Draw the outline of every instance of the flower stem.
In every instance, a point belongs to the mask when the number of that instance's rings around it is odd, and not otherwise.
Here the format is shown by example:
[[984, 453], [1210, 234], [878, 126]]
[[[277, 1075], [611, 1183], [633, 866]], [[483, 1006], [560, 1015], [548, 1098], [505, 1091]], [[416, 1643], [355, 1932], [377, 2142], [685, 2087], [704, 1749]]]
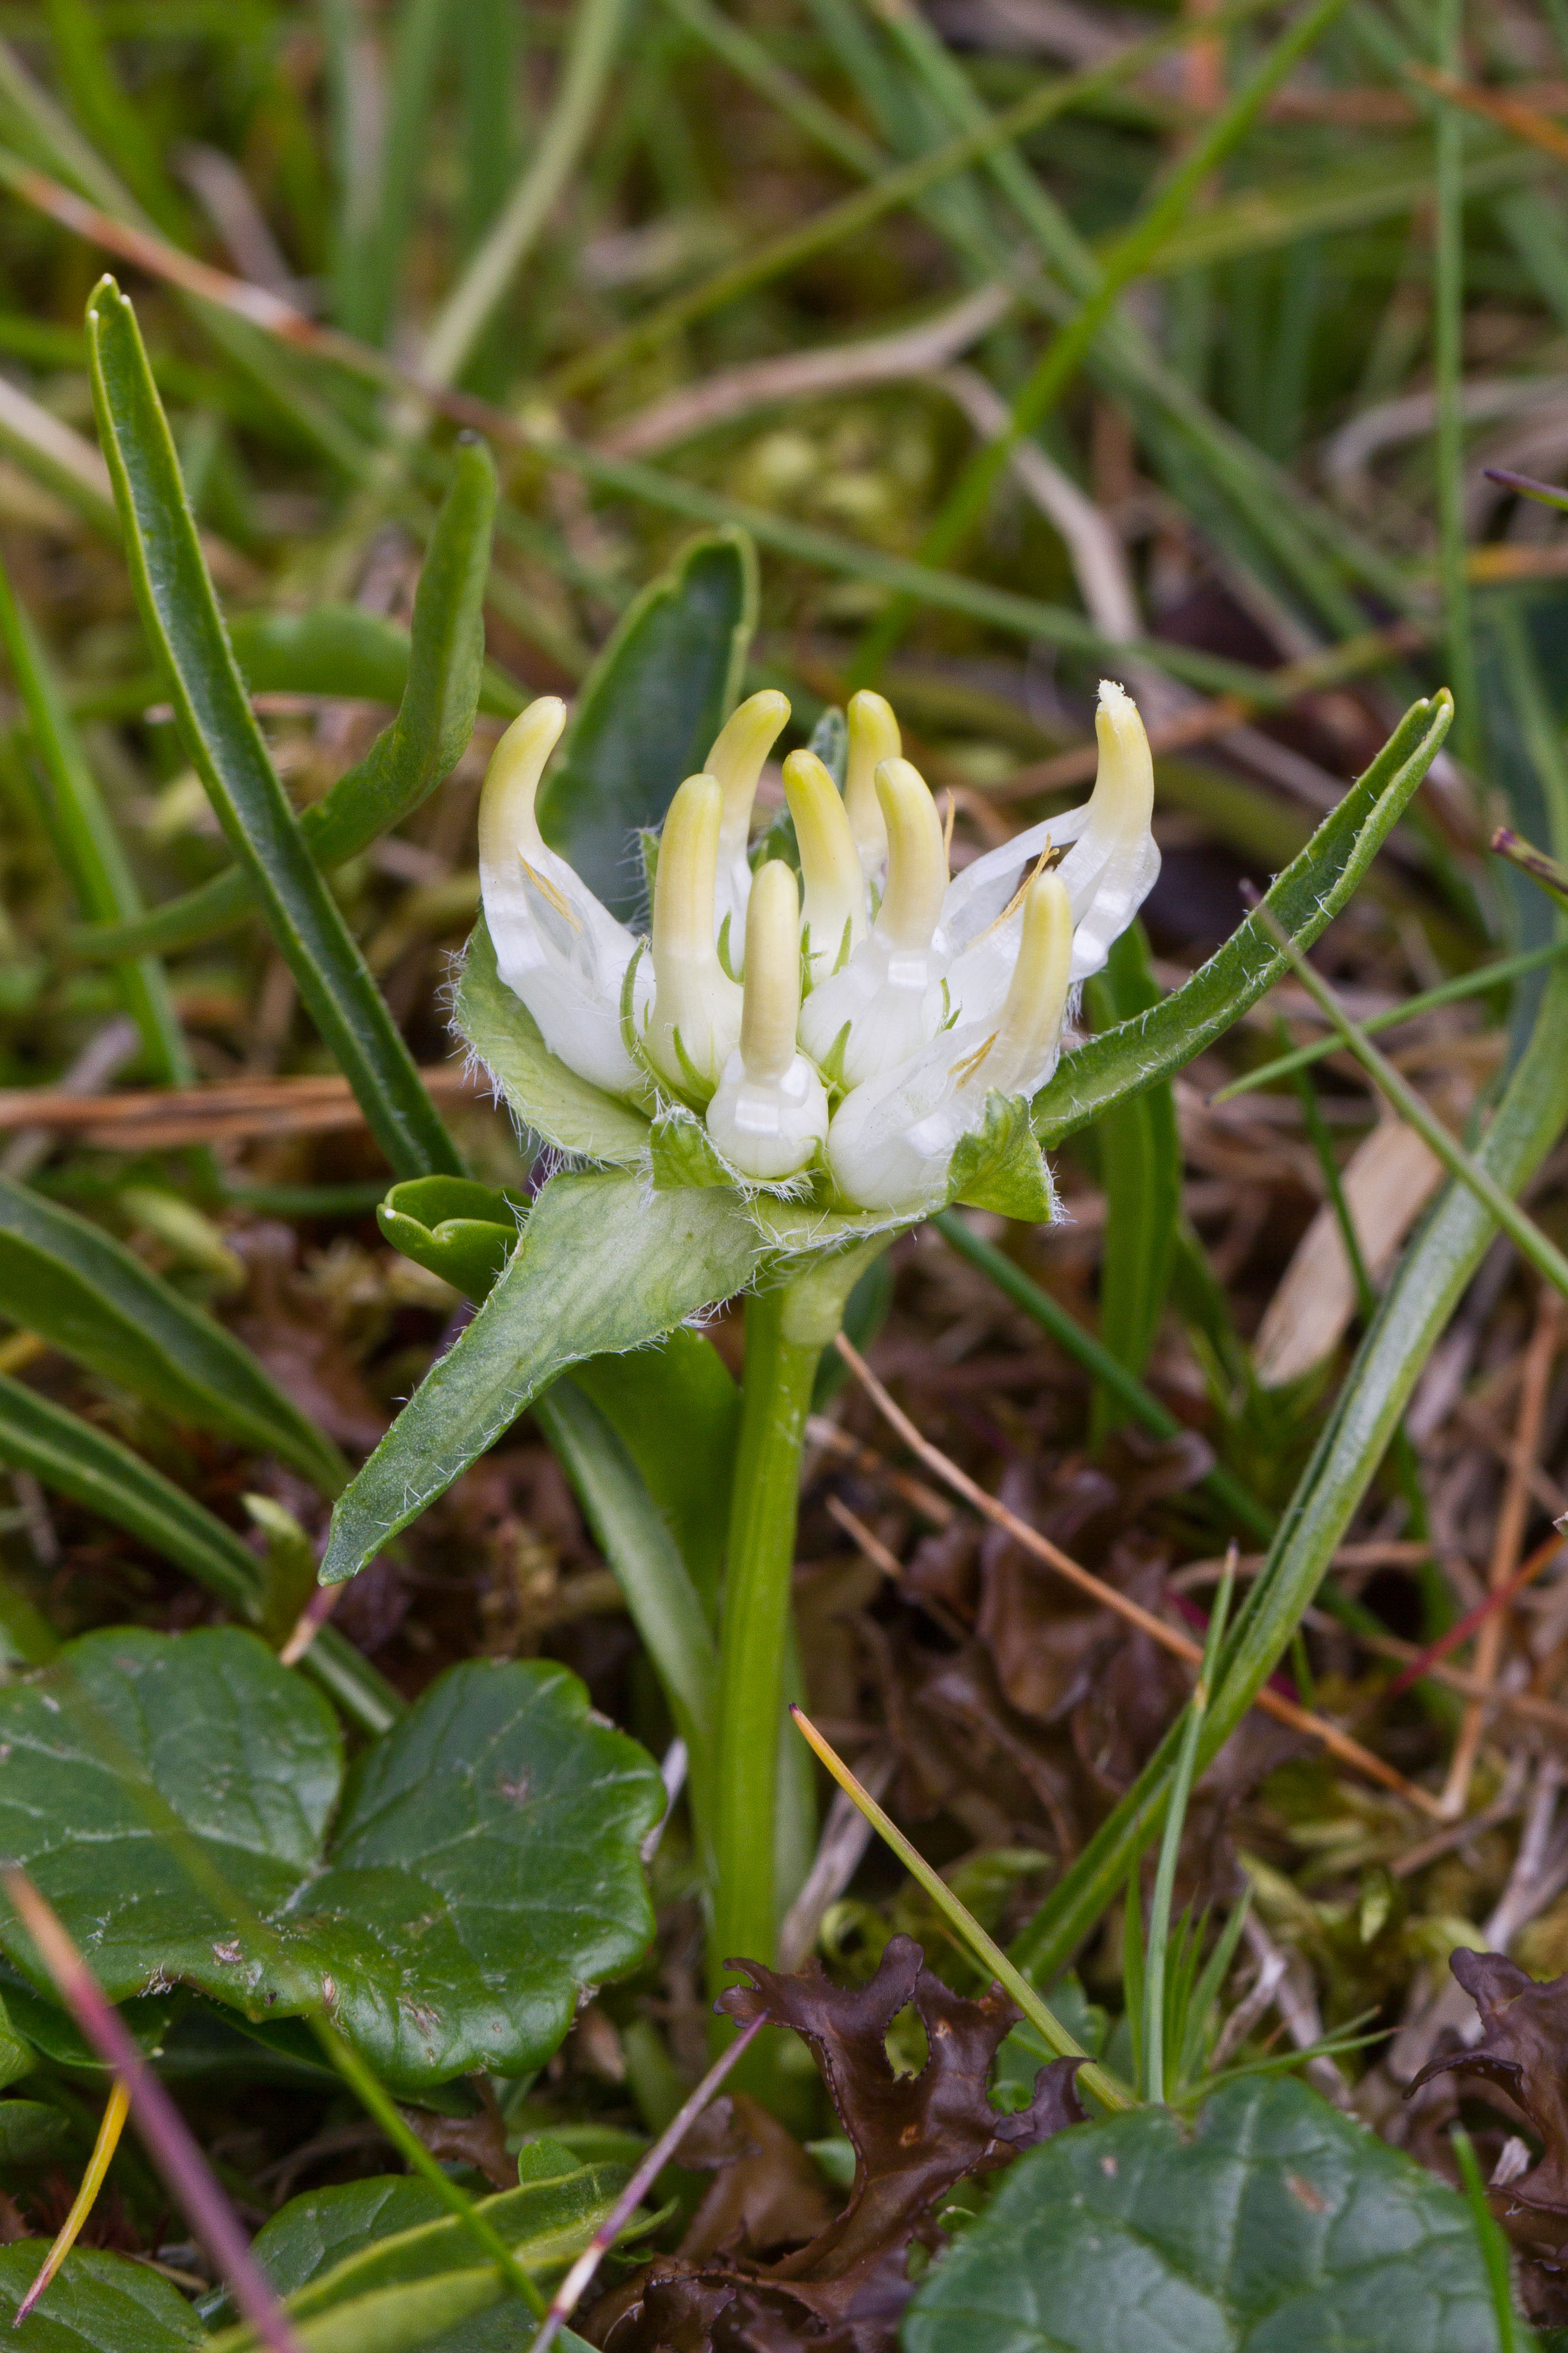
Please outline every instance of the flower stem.
[[731, 1955], [773, 1963], [776, 1934], [774, 1818], [801, 1449], [821, 1341], [791, 1339], [784, 1330], [789, 1293], [781, 1288], [757, 1294], [746, 1302], [742, 1413], [731, 1522], [721, 1644], [716, 1854], [717, 1878], [712, 1906], [709, 1974], [715, 1991], [732, 1979], [722, 1965]]
[[778, 1269], [779, 1279], [747, 1300], [742, 1419], [730, 1527], [721, 1637], [714, 1888], [710, 1913], [708, 1978], [715, 1994], [733, 1979], [723, 1965], [731, 1956], [772, 1965], [775, 1953], [779, 1908], [775, 1852], [775, 1813], [789, 1643], [791, 1580], [797, 1513], [800, 1459], [814, 1380], [822, 1350], [837, 1337], [849, 1290], [892, 1238], [888, 1232], [845, 1251]]

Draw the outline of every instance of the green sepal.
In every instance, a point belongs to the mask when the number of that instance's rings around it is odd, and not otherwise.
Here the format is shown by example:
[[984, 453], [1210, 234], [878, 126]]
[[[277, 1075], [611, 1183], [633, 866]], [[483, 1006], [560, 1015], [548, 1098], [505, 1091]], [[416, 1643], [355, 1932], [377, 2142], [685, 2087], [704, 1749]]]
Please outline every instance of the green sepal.
[[377, 1209], [377, 1221], [385, 1239], [402, 1253], [477, 1302], [488, 1294], [517, 1240], [521, 1205], [503, 1192], [468, 1179], [437, 1176], [406, 1181], [393, 1187]]
[[649, 1128], [647, 1115], [633, 1105], [606, 1093], [572, 1071], [549, 1050], [526, 1006], [500, 978], [493, 944], [482, 915], [469, 940], [454, 1006], [454, 1025], [499, 1083], [512, 1111], [529, 1129], [563, 1152], [622, 1166], [637, 1165], [647, 1152]]
[[690, 1187], [734, 1187], [736, 1176], [721, 1156], [709, 1135], [704, 1123], [682, 1106], [671, 1106], [654, 1121], [649, 1134], [649, 1155], [652, 1181], [655, 1191], [674, 1191]]
[[984, 1126], [961, 1137], [952, 1158], [948, 1184], [948, 1201], [994, 1212], [1021, 1222], [1051, 1223], [1058, 1212], [1053, 1180], [1033, 1131], [1029, 1100], [992, 1092], [986, 1098]]

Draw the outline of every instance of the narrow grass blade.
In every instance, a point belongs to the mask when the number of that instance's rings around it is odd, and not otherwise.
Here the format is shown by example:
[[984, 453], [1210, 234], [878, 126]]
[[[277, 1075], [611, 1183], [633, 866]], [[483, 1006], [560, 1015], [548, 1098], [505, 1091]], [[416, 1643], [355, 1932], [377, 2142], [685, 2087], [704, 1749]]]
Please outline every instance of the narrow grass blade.
[[[1163, 1080], [1108, 1106], [1095, 1125], [1107, 1215], [1100, 1272], [1100, 1335], [1103, 1345], [1135, 1378], [1142, 1376], [1153, 1345], [1169, 1284], [1181, 1202], [1181, 1155], [1171, 1083]], [[1104, 1029], [1157, 1008], [1163, 994], [1153, 979], [1142, 925], [1134, 923], [1113, 945], [1105, 973], [1090, 983], [1088, 993], [1097, 1027]], [[1126, 1409], [1119, 1389], [1100, 1387], [1094, 1399], [1090, 1430], [1097, 1444], [1123, 1419]]]
[[548, 1442], [574, 1486], [595, 1535], [626, 1597], [627, 1608], [660, 1682], [679, 1736], [687, 1743], [694, 1796], [704, 1821], [709, 1821], [710, 1749], [717, 1699], [718, 1657], [700, 1598], [671, 1535], [634, 1461], [604, 1415], [574, 1381], [564, 1377], [534, 1402], [533, 1410]]
[[1448, 730], [1453, 706], [1445, 691], [1412, 707], [1379, 755], [1227, 942], [1192, 978], [1152, 1010], [1093, 1039], [1064, 1059], [1053, 1082], [1035, 1099], [1035, 1129], [1043, 1145], [1051, 1146], [1096, 1117], [1112, 1103], [1182, 1067], [1226, 1029], [1287, 972], [1289, 962], [1261, 920], [1265, 910], [1300, 947], [1310, 946], [1351, 899], [1381, 846], [1408, 805]]
[[1421, 1136], [1447, 1169], [1484, 1206], [1538, 1273], [1568, 1298], [1568, 1259], [1494, 1178], [1479, 1158], [1468, 1153], [1397, 1071], [1345, 1013], [1334, 993], [1270, 917], [1267, 922], [1300, 981], [1385, 1099]]
[[[1372, 1036], [1417, 1018], [1426, 1013], [1518, 979], [1568, 954], [1568, 941], [1538, 948], [1481, 966], [1404, 1000], [1401, 1004], [1368, 1016], [1360, 1025], [1364, 1036]], [[1210, 1100], [1216, 1105], [1289, 1076], [1341, 1049], [1342, 1041], [1332, 1033], [1268, 1061], [1217, 1091]]]
[[[1395, 1432], [1416, 1380], [1497, 1229], [1491, 1214], [1465, 1186], [1453, 1186], [1444, 1196], [1389, 1287], [1286, 1515], [1267, 1562], [1238, 1614], [1227, 1645], [1203, 1746], [1203, 1763], [1216, 1752], [1280, 1660]], [[1132, 1857], [1157, 1833], [1169, 1796], [1176, 1745], [1168, 1737], [1014, 1944], [1013, 1958], [1032, 1979], [1048, 1983], [1061, 1971], [1123, 1881]], [[1568, 1120], [1568, 1062], [1561, 1045], [1568, 1028], [1568, 969], [1555, 966], [1533, 1030], [1476, 1156], [1497, 1185], [1517, 1192], [1553, 1146]]]
[[1491, 2212], [1480, 2168], [1471, 2139], [1462, 2126], [1456, 2125], [1449, 2135], [1479, 2240], [1491, 2293], [1496, 2319], [1498, 2353], [1523, 2353], [1524, 2343], [1518, 2327], [1512, 2299], [1510, 2252], [1507, 2239]]
[[148, 633], [168, 664], [177, 713], [195, 762], [309, 1009], [347, 1075], [372, 1129], [399, 1176], [458, 1171], [457, 1154], [418, 1078], [414, 1062], [309, 851], [274, 770], [227, 641], [184, 494], [175, 454], [130, 303], [108, 278], [96, 290], [87, 312], [96, 406], [123, 521], [134, 584]]
[[1568, 867], [1546, 855], [1509, 828], [1500, 828], [1493, 834], [1490, 848], [1528, 875], [1560, 905], [1568, 911]]
[[[1129, 1415], [1157, 1437], [1166, 1439], [1179, 1435], [1183, 1425], [1153, 1394], [1047, 1293], [1036, 1284], [1002, 1251], [982, 1239], [958, 1212], [951, 1208], [938, 1212], [931, 1222], [953, 1250], [987, 1276], [1015, 1305], [1044, 1329], [1083, 1370], [1117, 1398]], [[1276, 1526], [1276, 1515], [1246, 1490], [1224, 1466], [1216, 1465], [1200, 1482], [1214, 1499], [1246, 1532], [1268, 1540]]]
[[577, 0], [567, 53], [543, 133], [494, 225], [453, 290], [428, 334], [421, 357], [421, 372], [435, 383], [455, 382], [539, 235], [580, 155], [593, 126], [616, 56], [623, 21], [624, 0]]
[[[244, 1623], [256, 1623], [261, 1608], [260, 1562], [236, 1532], [120, 1441], [8, 1376], [0, 1375], [0, 1461], [30, 1472], [43, 1484], [107, 1519], [184, 1571]], [[306, 1654], [304, 1668], [363, 1729], [384, 1731], [401, 1711], [402, 1703], [390, 1685], [331, 1627], [323, 1628]]]
[[[15, 596], [4, 569], [0, 566], [0, 637], [28, 713], [34, 744], [47, 781], [57, 845], [85, 917], [99, 923], [134, 920], [143, 913], [141, 895], [54, 674], [30, 618]], [[173, 1085], [189, 1084], [195, 1074], [161, 965], [147, 955], [122, 960], [115, 975], [128, 1012], [136, 1024], [147, 1060], [156, 1076]]]
[[963, 1944], [1012, 1997], [1055, 2056], [1082, 2058], [1078, 2084], [1109, 2112], [1117, 2113], [1138, 2105], [1129, 2091], [1090, 2059], [961, 1900], [904, 1836], [798, 1705], [790, 1705], [790, 1716], [817, 1757], [939, 1909]]
[[117, 2078], [113, 2083], [79, 2191], [37, 2274], [17, 2308], [13, 2326], [19, 2327], [47, 2289], [88, 2221], [121, 2139], [129, 2109], [129, 2094], [123, 2081]]
[[[1187, 1810], [1195, 1778], [1199, 1746], [1234, 1588], [1237, 1555], [1233, 1546], [1210, 1618], [1198, 1680], [1185, 1708], [1153, 1889], [1142, 1971], [1142, 2093], [1147, 2100], [1163, 2102], [1168, 2094], [1164, 2033], [1167, 2007], [1166, 1975], [1176, 1868]], [[1130, 1875], [1130, 1888], [1136, 1890], [1137, 1865]]]
[[[465, 436], [422, 569], [409, 638], [356, 609], [278, 618], [279, 626], [268, 634], [253, 616], [232, 635], [243, 664], [247, 643], [258, 645], [265, 660], [251, 667], [248, 685], [283, 683], [297, 691], [384, 692], [396, 684], [397, 716], [361, 760], [300, 816], [300, 832], [315, 865], [327, 872], [358, 853], [420, 806], [452, 770], [467, 747], [483, 688], [483, 613], [496, 496], [495, 464], [485, 443]], [[79, 934], [72, 944], [83, 955], [184, 948], [244, 918], [255, 905], [250, 878], [235, 867], [132, 923]]]
[[336, 1493], [348, 1474], [339, 1451], [286, 1396], [249, 1351], [97, 1225], [0, 1175], [0, 1313], [169, 1415], [280, 1456], [328, 1493]]

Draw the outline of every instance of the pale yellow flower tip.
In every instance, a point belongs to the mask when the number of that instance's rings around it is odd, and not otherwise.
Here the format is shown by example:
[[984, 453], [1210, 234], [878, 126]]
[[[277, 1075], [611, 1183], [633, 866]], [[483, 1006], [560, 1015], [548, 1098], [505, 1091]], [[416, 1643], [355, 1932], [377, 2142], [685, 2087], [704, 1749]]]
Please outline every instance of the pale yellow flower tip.
[[792, 753], [783, 765], [785, 796], [795, 824], [805, 888], [804, 915], [813, 976], [819, 980], [836, 971], [845, 954], [865, 935], [867, 917], [867, 888], [845, 807], [829, 771], [815, 754], [804, 750]]
[[744, 849], [757, 786], [766, 756], [791, 713], [788, 697], [775, 690], [763, 690], [739, 705], [716, 738], [705, 764], [705, 772], [717, 779], [723, 797], [721, 833], [721, 855]]
[[521, 849], [527, 851], [537, 845], [539, 838], [534, 805], [542, 772], [563, 730], [568, 706], [557, 696], [540, 696], [508, 726], [497, 744], [488, 768], [480, 797], [478, 824], [480, 863], [499, 870], [502, 860]]
[[769, 860], [753, 876], [748, 909], [747, 948], [740, 1051], [747, 1080], [758, 1082], [776, 1081], [785, 1073], [795, 1055], [795, 1034], [800, 1005], [799, 898], [795, 873], [783, 860]]
[[877, 934], [891, 948], [923, 952], [930, 945], [936, 929], [948, 881], [948, 863], [942, 828], [932, 796], [918, 770], [908, 761], [897, 757], [884, 760], [876, 770], [876, 792], [885, 823], [888, 846], [888, 880], [877, 923]]
[[1144, 726], [1135, 702], [1120, 682], [1100, 681], [1095, 723], [1100, 756], [1091, 805], [1096, 828], [1104, 826], [1125, 837], [1148, 831], [1153, 802], [1153, 776], [1152, 756]]
[[844, 798], [856, 847], [865, 872], [880, 870], [888, 851], [887, 828], [876, 790], [876, 772], [883, 762], [901, 754], [901, 733], [892, 708], [882, 695], [866, 689], [852, 696], [847, 706], [847, 753]]

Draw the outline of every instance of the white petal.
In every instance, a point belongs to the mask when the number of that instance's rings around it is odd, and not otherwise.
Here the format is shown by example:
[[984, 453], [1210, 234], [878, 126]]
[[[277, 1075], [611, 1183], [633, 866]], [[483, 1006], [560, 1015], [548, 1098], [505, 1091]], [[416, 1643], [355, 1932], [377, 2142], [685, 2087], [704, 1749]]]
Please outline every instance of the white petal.
[[603, 905], [565, 860], [543, 842], [534, 807], [541, 777], [565, 721], [565, 706], [555, 697], [540, 697], [511, 723], [498, 744], [487, 774], [478, 817], [482, 900], [500, 977], [529, 1008], [548, 1047], [581, 1076], [614, 1093], [637, 1093], [645, 1082], [623, 1043], [619, 1019], [624, 976], [637, 944], [633, 936]]

